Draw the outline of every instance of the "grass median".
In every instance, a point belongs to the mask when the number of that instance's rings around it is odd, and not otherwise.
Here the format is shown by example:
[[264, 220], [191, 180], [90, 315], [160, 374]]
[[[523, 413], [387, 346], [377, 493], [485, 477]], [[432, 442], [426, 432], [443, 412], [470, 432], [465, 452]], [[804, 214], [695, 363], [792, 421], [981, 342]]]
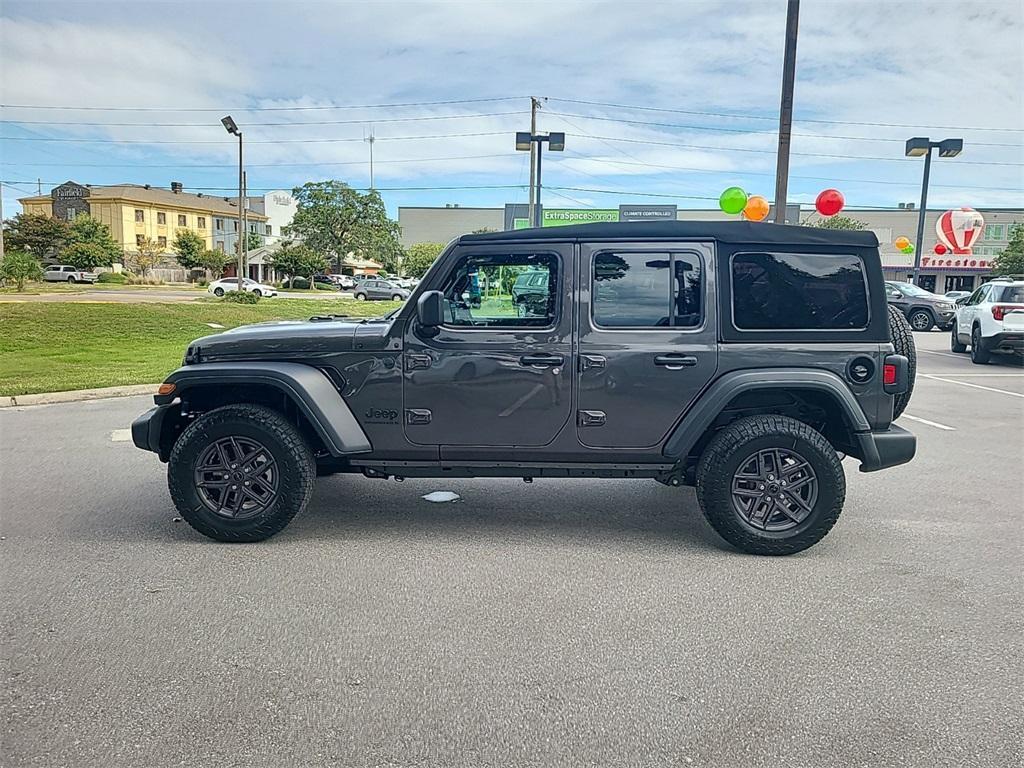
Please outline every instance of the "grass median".
[[50, 302], [0, 303], [0, 395], [15, 395], [158, 382], [180, 364], [185, 349], [191, 340], [220, 331], [207, 325], [211, 323], [231, 328], [251, 323], [282, 319], [304, 319], [314, 315], [341, 314], [356, 316], [380, 316], [398, 305], [392, 302], [363, 302], [347, 299], [266, 299], [255, 305], [241, 305], [213, 300], [177, 303], [96, 303]]

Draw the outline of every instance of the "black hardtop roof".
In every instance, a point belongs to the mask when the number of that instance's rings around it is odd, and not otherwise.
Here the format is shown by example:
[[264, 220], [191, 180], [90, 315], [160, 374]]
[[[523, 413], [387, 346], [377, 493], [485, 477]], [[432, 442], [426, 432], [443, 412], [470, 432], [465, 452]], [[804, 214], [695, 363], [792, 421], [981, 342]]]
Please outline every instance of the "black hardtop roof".
[[824, 229], [810, 226], [783, 225], [760, 222], [707, 220], [591, 223], [462, 235], [459, 239], [460, 243], [492, 243], [512, 241], [544, 241], [585, 240], [590, 241], [654, 239], [661, 240], [685, 240], [698, 239], [732, 243], [744, 243], [770, 245], [850, 246], [876, 248], [879, 243], [874, 233], [870, 231]]

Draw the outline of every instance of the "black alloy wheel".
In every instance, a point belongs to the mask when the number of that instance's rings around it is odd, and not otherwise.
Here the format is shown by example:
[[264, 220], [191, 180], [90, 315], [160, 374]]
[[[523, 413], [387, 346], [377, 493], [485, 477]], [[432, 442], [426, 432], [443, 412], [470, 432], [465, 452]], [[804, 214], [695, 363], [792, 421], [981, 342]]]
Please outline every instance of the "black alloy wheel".
[[265, 512], [278, 498], [279, 474], [277, 463], [268, 449], [253, 438], [232, 436], [218, 439], [207, 447], [196, 464], [194, 480], [198, 496], [207, 509], [219, 516], [238, 520], [257, 516]]
[[741, 462], [733, 475], [731, 497], [734, 511], [752, 527], [764, 531], [784, 531], [795, 527], [804, 521], [817, 503], [818, 483], [813, 467], [805, 458], [794, 450], [782, 448], [770, 448], [756, 451]]

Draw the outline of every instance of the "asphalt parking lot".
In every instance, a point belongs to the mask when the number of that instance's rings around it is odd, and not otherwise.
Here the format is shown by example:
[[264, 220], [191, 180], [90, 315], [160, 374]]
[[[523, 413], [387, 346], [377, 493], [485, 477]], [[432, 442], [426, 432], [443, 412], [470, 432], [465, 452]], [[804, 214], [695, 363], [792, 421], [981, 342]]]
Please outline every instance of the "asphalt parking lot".
[[[260, 545], [224, 546], [204, 539], [175, 519], [159, 461], [133, 447], [124, 431], [148, 397], [0, 410], [0, 474], [3, 660], [2, 764], [13, 766], [771, 766], [1020, 766], [1024, 722], [1024, 538], [1021, 469], [1024, 452], [1024, 369], [1004, 360], [982, 367], [949, 352], [947, 335], [915, 334], [921, 353], [916, 392], [902, 424], [919, 435], [918, 456], [910, 466], [864, 475], [847, 459], [847, 507], [831, 535], [809, 551], [782, 560], [742, 555], [725, 546], [702, 520], [691, 489], [670, 489], [649, 481], [378, 481], [341, 476], [321, 480], [309, 510], [278, 537]], [[455, 490], [460, 502], [433, 505], [420, 497], [433, 490]]]

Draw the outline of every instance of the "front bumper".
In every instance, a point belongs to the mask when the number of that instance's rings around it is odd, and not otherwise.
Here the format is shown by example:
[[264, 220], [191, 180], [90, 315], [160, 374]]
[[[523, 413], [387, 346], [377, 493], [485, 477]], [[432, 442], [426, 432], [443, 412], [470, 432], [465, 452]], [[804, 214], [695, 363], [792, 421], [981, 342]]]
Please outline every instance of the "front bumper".
[[[131, 425], [131, 432], [133, 441], [137, 448], [161, 454], [161, 439], [164, 420], [169, 410], [175, 406], [169, 405], [159, 405], [147, 411], [135, 419]], [[163, 454], [160, 459], [164, 459]]]
[[935, 316], [937, 325], [946, 330], [950, 329], [956, 317], [955, 310], [944, 311], [940, 310], [935, 310]]
[[859, 468], [861, 472], [873, 472], [907, 463], [912, 460], [916, 452], [916, 438], [913, 433], [891, 424], [888, 430], [857, 433], [856, 436], [859, 444], [862, 463]]

